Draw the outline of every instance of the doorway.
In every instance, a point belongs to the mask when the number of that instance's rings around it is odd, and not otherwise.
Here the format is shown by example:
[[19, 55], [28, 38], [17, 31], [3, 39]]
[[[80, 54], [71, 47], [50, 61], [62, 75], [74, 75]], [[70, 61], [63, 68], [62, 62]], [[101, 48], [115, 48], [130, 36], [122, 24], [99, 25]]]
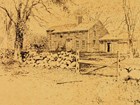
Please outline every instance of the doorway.
[[69, 39], [66, 39], [66, 51], [71, 51], [73, 48], [73, 40], [71, 38], [67, 38]]
[[107, 52], [111, 52], [111, 43], [107, 43]]

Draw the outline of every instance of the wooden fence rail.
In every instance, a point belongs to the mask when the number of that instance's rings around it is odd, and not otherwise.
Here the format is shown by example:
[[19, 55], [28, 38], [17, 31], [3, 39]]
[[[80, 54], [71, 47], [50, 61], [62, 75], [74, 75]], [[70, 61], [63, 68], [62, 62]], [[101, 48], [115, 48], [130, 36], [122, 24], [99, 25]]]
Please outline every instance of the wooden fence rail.
[[78, 50], [76, 53], [76, 73], [80, 73], [80, 64], [86, 64], [93, 65], [98, 67], [97, 70], [99, 70], [101, 68], [108, 67], [112, 68], [116, 68], [117, 72], [117, 76], [121, 75], [120, 74], [120, 61], [121, 61], [120, 57], [120, 53], [118, 51], [117, 53], [117, 57], [116, 61], [112, 63], [110, 62], [105, 62], [107, 63], [103, 62], [99, 62], [90, 60], [81, 60], [80, 58], [80, 54]]

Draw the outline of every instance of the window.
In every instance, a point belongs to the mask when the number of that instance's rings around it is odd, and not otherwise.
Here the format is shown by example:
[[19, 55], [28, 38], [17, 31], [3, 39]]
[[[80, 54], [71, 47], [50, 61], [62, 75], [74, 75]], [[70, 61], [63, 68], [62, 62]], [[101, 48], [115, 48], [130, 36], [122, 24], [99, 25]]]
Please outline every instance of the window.
[[61, 36], [60, 34], [60, 38], [63, 38], [62, 34]]
[[93, 48], [95, 45], [95, 40], [93, 40]]
[[85, 48], [86, 46], [85, 40], [82, 40], [82, 48]]
[[96, 38], [96, 31], [94, 29], [94, 35]]
[[76, 42], [76, 48], [78, 49], [80, 46], [78, 39]]

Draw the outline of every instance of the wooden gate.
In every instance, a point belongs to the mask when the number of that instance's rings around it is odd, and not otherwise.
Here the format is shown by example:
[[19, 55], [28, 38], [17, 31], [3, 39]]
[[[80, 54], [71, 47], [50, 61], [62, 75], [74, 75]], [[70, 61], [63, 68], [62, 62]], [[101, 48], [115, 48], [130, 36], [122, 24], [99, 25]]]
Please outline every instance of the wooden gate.
[[[82, 59], [81, 55], [80, 57], [81, 53], [80, 55], [79, 51], [77, 51], [76, 56], [76, 63], [77, 61], [76, 68], [76, 72], [78, 73], [85, 74], [89, 74], [95, 72], [93, 71], [102, 70], [104, 68], [115, 68], [115, 69], [117, 73], [115, 76], [118, 76], [119, 75], [120, 61], [125, 59], [124, 57], [120, 57], [120, 53], [118, 52], [117, 54], [111, 55], [110, 56], [114, 56], [113, 59], [115, 59], [111, 61], [112, 57], [110, 59], [106, 52], [106, 54], [104, 54], [105, 56], [101, 56], [100, 54], [97, 54], [98, 56], [93, 55], [95, 56], [93, 57], [89, 54], [91, 57], [92, 58], [96, 60], [88, 59]], [[88, 67], [84, 66], [80, 66], [83, 64], [86, 65], [95, 66], [93, 67], [89, 67], [90, 70], [86, 72], [85, 72], [80, 71], [84, 68], [86, 69]], [[107, 56], [107, 59], [106, 57], [106, 56]], [[87, 58], [86, 56], [85, 58]]]

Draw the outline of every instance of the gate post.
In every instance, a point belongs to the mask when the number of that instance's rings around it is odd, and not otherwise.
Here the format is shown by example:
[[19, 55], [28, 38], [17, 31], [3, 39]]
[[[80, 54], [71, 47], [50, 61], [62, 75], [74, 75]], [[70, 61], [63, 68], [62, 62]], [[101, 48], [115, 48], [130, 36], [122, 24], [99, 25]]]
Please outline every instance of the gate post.
[[79, 51], [80, 50], [76, 51], [76, 73], [80, 73], [80, 69], [79, 60], [80, 56]]
[[120, 74], [120, 53], [121, 52], [117, 51], [117, 75], [119, 78]]

